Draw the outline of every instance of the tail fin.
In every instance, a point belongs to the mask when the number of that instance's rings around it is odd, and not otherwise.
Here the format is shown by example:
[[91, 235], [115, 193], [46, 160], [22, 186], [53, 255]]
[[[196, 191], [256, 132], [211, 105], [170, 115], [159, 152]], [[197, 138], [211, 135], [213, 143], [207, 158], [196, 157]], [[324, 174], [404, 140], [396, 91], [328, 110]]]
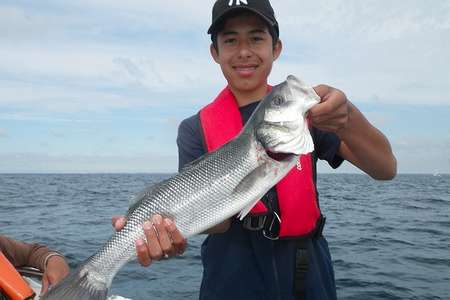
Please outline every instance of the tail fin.
[[106, 283], [96, 274], [89, 274], [91, 273], [82, 266], [73, 272], [61, 282], [49, 290], [41, 299], [44, 300], [62, 300], [60, 299], [69, 300], [105, 300], [107, 297], [108, 288]]

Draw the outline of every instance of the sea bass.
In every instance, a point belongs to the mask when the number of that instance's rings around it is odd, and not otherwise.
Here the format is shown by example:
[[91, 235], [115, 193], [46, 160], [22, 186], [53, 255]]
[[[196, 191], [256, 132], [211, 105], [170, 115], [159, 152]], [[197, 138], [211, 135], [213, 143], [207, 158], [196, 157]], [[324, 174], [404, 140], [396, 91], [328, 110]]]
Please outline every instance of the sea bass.
[[[313, 144], [305, 117], [307, 111], [321, 100], [311, 87], [291, 75], [285, 82], [273, 87], [272, 91], [263, 98], [238, 136], [215, 151], [207, 154], [187, 166], [176, 175], [156, 185], [147, 188], [136, 198], [136, 202], [127, 212], [127, 223], [123, 229], [113, 234], [109, 241], [95, 254], [89, 258], [59, 284], [52, 288], [42, 299], [49, 300], [91, 300], [106, 299], [108, 290], [115, 275], [123, 265], [135, 258], [135, 240], [145, 238], [142, 224], [156, 214], [173, 219], [181, 233], [187, 238], [204, 231], [237, 214], [242, 219], [265, 193], [286, 175], [296, 164], [300, 155], [313, 151]], [[275, 160], [269, 153], [284, 153]]]

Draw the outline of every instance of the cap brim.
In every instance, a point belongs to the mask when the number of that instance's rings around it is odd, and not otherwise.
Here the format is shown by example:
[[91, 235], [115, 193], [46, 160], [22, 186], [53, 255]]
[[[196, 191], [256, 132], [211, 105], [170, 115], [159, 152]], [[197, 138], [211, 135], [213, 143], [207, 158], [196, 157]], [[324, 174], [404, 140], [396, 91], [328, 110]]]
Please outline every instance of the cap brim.
[[213, 21], [207, 32], [208, 34], [212, 34], [214, 30], [218, 23], [224, 19], [229, 13], [239, 10], [243, 10], [250, 11], [258, 15], [259, 16], [271, 26], [275, 26], [277, 22], [275, 22], [260, 12], [250, 7], [245, 7], [240, 6], [242, 7], [232, 7], [226, 10]]

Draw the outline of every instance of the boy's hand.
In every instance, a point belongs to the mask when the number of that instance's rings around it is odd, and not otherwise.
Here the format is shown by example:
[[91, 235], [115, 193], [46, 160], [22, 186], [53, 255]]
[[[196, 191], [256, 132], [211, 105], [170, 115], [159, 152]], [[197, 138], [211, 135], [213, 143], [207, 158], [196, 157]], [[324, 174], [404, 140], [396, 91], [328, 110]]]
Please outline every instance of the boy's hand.
[[[182, 254], [185, 250], [187, 245], [187, 241], [181, 234], [173, 221], [168, 218], [163, 219], [160, 215], [154, 215], [151, 219], [151, 221], [146, 221], [143, 226], [146, 240], [136, 240], [136, 252], [139, 263], [143, 266], [149, 266], [153, 260], [159, 260], [164, 257], [167, 258], [176, 255]], [[120, 230], [125, 226], [126, 218], [119, 216], [114, 216], [112, 219], [112, 224], [116, 231]]]
[[349, 112], [349, 102], [346, 96], [342, 91], [326, 85], [321, 85], [314, 87], [314, 89], [321, 99], [321, 102], [310, 109], [308, 114], [313, 126], [319, 129], [326, 131], [337, 133], [341, 130], [346, 128], [348, 122]]
[[321, 98], [321, 102], [309, 110], [309, 117], [314, 127], [337, 134], [341, 141], [338, 152], [340, 156], [368, 174], [374, 179], [383, 180], [388, 180], [395, 177], [397, 170], [397, 163], [388, 140], [378, 129], [374, 127], [356, 107], [350, 102], [342, 91], [325, 85], [320, 85], [314, 88], [316, 92]]

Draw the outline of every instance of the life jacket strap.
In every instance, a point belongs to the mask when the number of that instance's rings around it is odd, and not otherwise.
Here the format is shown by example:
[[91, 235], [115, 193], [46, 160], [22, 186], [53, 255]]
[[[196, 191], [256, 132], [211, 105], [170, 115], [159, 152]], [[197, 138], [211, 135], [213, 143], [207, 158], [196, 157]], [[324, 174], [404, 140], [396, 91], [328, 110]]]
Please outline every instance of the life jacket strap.
[[315, 232], [313, 232], [311, 236], [306, 239], [305, 238], [298, 238], [296, 245], [295, 265], [294, 282], [294, 300], [301, 300], [305, 299], [305, 286], [306, 274], [309, 268], [310, 255], [308, 249], [306, 240], [309, 239], [317, 239], [321, 237], [326, 221], [326, 217], [322, 216], [318, 220]]
[[296, 256], [295, 263], [294, 286], [294, 300], [300, 300], [305, 299], [305, 286], [306, 274], [308, 270], [309, 266], [309, 255], [306, 243], [302, 239], [302, 242], [297, 243]]

